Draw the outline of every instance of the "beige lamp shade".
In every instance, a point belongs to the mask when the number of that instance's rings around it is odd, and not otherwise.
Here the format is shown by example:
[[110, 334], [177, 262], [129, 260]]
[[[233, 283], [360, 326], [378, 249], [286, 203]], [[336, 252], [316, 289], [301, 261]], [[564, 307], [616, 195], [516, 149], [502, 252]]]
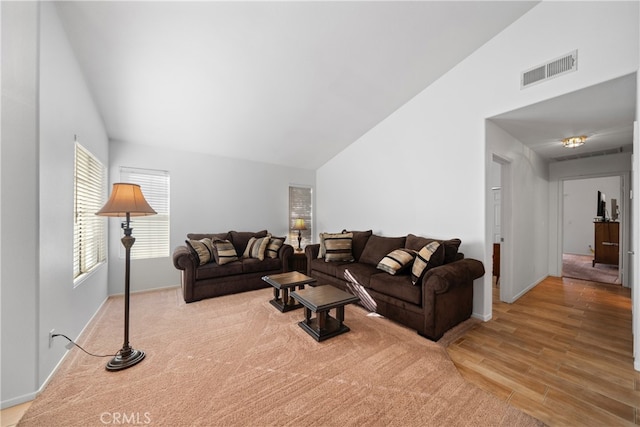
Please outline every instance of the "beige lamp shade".
[[304, 219], [296, 219], [294, 223], [293, 230], [305, 230], [307, 229], [306, 226]]
[[128, 183], [114, 183], [110, 198], [106, 203], [96, 214], [102, 216], [123, 217], [128, 214], [131, 216], [145, 216], [157, 214], [156, 212], [146, 201], [139, 185]]

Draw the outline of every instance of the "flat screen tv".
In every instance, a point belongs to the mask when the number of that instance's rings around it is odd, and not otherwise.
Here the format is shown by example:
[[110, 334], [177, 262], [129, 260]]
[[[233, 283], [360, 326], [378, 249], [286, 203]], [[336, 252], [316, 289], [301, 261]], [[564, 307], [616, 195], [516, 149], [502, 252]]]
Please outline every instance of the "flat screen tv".
[[604, 193], [598, 190], [597, 195], [597, 214], [596, 216], [601, 218], [602, 220], [606, 220], [606, 197]]

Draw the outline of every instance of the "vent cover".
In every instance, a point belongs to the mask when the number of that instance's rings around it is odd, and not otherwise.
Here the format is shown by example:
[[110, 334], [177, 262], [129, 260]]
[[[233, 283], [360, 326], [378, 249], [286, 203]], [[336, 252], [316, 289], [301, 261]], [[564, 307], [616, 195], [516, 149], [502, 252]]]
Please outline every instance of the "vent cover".
[[553, 158], [554, 161], [559, 162], [563, 161], [580, 159], [585, 158], [592, 157], [596, 157], [614, 154], [622, 153], [626, 151], [624, 147], [620, 147], [614, 148], [595, 152], [575, 154]]
[[570, 72], [577, 71], [577, 49], [575, 51], [528, 70], [521, 74], [521, 89], [541, 82]]

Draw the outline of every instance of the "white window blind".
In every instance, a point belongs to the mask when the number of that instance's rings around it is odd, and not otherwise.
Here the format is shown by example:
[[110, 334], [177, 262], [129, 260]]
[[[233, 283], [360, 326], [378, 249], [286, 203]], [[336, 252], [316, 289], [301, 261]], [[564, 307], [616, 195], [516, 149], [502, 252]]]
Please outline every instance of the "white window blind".
[[289, 243], [296, 248], [298, 247], [298, 231], [292, 229], [296, 219], [304, 219], [307, 230], [301, 230], [301, 246], [304, 247], [312, 242], [313, 231], [312, 228], [312, 189], [308, 187], [289, 186]]
[[106, 260], [106, 218], [94, 215], [105, 204], [107, 192], [107, 175], [106, 168], [88, 151], [77, 142], [75, 148], [74, 184], [74, 235], [73, 258], [73, 275], [74, 279], [88, 272], [98, 264]]
[[[168, 257], [170, 244], [169, 231], [169, 171], [120, 167], [120, 182], [132, 183], [140, 185], [142, 193], [149, 204], [157, 213], [157, 215], [135, 217], [131, 217], [132, 236], [136, 239], [131, 251], [131, 259], [140, 259]], [[120, 255], [124, 258], [124, 248], [121, 246]]]

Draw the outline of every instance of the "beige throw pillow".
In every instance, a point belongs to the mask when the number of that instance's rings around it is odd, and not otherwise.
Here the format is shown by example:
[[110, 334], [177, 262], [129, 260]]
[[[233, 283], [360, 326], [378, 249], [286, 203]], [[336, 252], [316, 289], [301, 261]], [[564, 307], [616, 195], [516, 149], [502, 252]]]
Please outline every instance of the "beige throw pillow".
[[354, 261], [352, 250], [353, 233], [324, 233], [325, 259], [326, 262], [335, 261]]
[[283, 245], [285, 240], [285, 238], [272, 237], [267, 245], [265, 253], [268, 258], [274, 258], [272, 259], [278, 258], [278, 253], [280, 249]]
[[215, 261], [218, 265], [222, 265], [238, 260], [238, 257], [235, 248], [232, 243], [228, 240], [222, 240], [221, 239], [213, 241], [213, 252]]
[[416, 252], [410, 249], [400, 248], [392, 251], [388, 254], [378, 263], [377, 268], [393, 275], [409, 267], [416, 256]]
[[213, 258], [213, 244], [211, 239], [207, 238], [204, 238], [199, 240], [194, 240], [190, 239], [185, 241], [187, 245], [191, 250], [195, 254], [199, 260], [199, 265], [203, 265], [209, 263]]
[[436, 241], [432, 241], [424, 246], [417, 254], [411, 272], [412, 283], [415, 285], [420, 281], [425, 273], [431, 268], [441, 265], [444, 260], [444, 246]]
[[256, 258], [260, 260], [264, 260], [266, 248], [271, 238], [270, 233], [265, 237], [261, 238], [251, 237], [243, 254], [243, 258]]

